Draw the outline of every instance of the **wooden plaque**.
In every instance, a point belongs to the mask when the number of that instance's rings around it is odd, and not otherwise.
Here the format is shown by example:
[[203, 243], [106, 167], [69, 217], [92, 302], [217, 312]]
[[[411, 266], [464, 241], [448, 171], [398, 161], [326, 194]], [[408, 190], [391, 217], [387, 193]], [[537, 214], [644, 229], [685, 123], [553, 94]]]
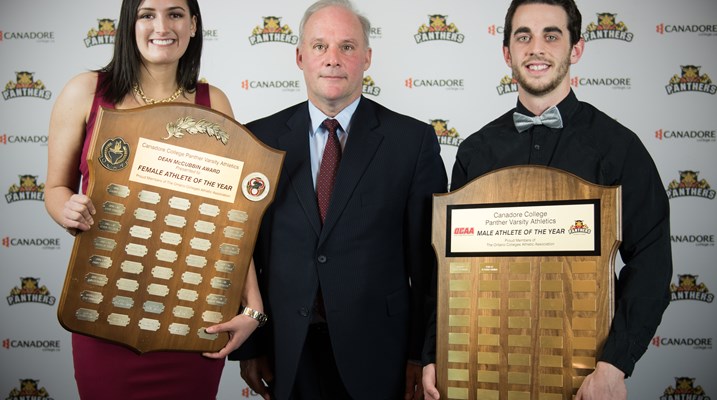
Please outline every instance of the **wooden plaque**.
[[614, 260], [621, 238], [621, 188], [595, 185], [563, 171], [543, 166], [515, 166], [494, 171], [477, 178], [455, 192], [433, 196], [433, 243], [438, 259], [437, 358], [437, 383], [442, 399], [534, 400], [559, 400], [572, 398], [584, 379], [595, 367], [600, 350], [608, 334], [614, 307]]
[[245, 281], [261, 219], [273, 198], [284, 154], [261, 143], [243, 126], [226, 115], [202, 106], [166, 103], [128, 110], [100, 109], [87, 157], [90, 178], [87, 193], [97, 210], [92, 228], [76, 237], [58, 309], [59, 322], [68, 330], [123, 344], [140, 353], [159, 350], [198, 351], [219, 351], [228, 341], [228, 333], [210, 335], [204, 331], [205, 327], [230, 320], [238, 313]]

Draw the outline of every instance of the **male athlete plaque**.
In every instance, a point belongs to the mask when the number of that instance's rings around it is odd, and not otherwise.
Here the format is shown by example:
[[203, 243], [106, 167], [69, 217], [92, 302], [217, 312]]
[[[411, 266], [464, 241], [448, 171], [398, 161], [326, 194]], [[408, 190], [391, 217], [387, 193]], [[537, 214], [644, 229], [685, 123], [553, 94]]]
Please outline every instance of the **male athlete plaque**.
[[594, 369], [613, 316], [614, 260], [621, 237], [621, 188], [595, 185], [560, 170], [539, 166], [517, 166], [497, 170], [477, 178], [455, 192], [433, 196], [433, 244], [438, 257], [437, 364], [437, 383], [442, 399], [542, 400], [571, 399], [586, 376]]
[[58, 310], [59, 322], [68, 330], [124, 344], [140, 353], [159, 350], [218, 351], [228, 342], [228, 334], [210, 335], [203, 330], [208, 326], [229, 320], [238, 313], [245, 280], [262, 215], [272, 200], [283, 159], [283, 153], [265, 146], [240, 124], [225, 115], [205, 107], [187, 104], [159, 104], [130, 110], [100, 109], [87, 157], [90, 179], [87, 192], [97, 211], [93, 228], [76, 237]]

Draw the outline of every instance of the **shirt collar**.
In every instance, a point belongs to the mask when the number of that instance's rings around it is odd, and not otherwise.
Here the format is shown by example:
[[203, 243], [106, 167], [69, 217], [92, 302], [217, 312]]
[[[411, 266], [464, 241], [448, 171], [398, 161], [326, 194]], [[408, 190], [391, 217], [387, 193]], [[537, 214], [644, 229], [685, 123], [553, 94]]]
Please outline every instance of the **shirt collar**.
[[[579, 102], [577, 98], [572, 89], [571, 89], [567, 96], [557, 105], [557, 107], [564, 123], [570, 119], [577, 109]], [[535, 116], [532, 112], [527, 109], [520, 101], [520, 99], [518, 99], [515, 112], [516, 111], [522, 114], [530, 116]]]
[[[348, 134], [350, 127], [351, 119], [360, 101], [361, 97], [360, 95], [357, 99], [342, 110], [334, 117], [340, 124], [342, 130]], [[321, 125], [326, 118], [332, 118], [327, 116], [321, 111], [309, 100], [308, 105], [311, 122], [311, 129], [310, 134], [313, 136], [321, 127]]]

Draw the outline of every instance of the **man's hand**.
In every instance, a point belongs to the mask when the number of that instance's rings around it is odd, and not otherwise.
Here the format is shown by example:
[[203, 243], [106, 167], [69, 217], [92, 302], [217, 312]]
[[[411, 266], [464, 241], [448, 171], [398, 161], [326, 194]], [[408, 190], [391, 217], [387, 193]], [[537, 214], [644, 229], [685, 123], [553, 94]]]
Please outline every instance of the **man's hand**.
[[404, 400], [423, 400], [423, 389], [421, 381], [422, 368], [420, 364], [408, 360], [406, 367], [405, 385], [405, 391]]
[[422, 382], [424, 390], [425, 400], [439, 400], [440, 396], [439, 392], [436, 387], [436, 365], [433, 363], [427, 365], [423, 367], [422, 378]]
[[627, 391], [624, 379], [624, 373], [619, 369], [611, 364], [604, 362], [598, 362], [594, 371], [589, 375], [585, 379], [577, 393], [575, 400], [627, 400]]
[[270, 365], [268, 358], [265, 356], [261, 357], [240, 361], [241, 376], [251, 389], [265, 400], [269, 400], [272, 398], [271, 387], [274, 379], [273, 370]]

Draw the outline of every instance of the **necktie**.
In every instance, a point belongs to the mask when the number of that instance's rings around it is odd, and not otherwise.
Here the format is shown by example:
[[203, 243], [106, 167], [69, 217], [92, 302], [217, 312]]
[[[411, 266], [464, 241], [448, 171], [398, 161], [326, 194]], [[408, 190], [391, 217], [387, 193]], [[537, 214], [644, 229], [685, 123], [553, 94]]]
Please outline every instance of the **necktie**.
[[556, 106], [549, 107], [541, 116], [532, 117], [516, 112], [513, 113], [513, 119], [518, 132], [522, 132], [528, 129], [534, 125], [544, 125], [550, 128], [562, 128], [563, 126], [562, 119], [559, 111]]
[[337, 134], [337, 128], [340, 126], [338, 121], [334, 119], [325, 119], [322, 124], [328, 131], [328, 136], [321, 162], [317, 178], [317, 195], [318, 205], [322, 223], [324, 222], [328, 208], [341, 156], [341, 146]]

